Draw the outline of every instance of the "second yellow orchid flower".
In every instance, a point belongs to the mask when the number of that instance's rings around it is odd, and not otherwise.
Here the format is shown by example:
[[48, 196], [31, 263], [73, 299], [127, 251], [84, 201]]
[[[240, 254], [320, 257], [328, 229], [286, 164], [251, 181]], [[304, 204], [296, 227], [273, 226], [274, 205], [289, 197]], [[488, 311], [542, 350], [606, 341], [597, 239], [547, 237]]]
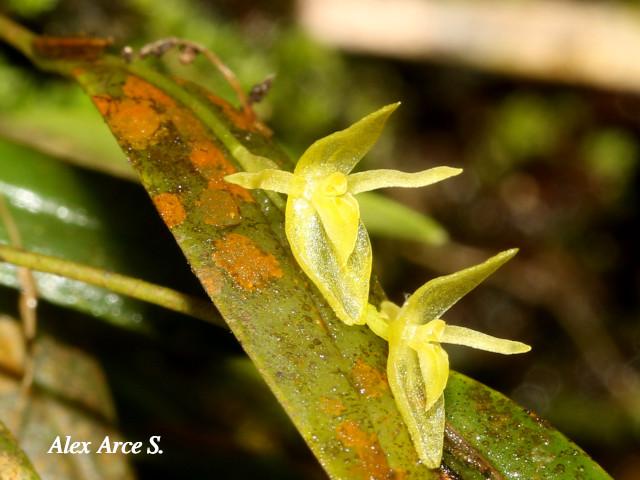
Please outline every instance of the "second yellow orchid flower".
[[386, 106], [362, 119], [346, 129], [332, 134], [313, 143], [300, 158], [293, 173], [269, 168], [254, 172], [240, 172], [225, 177], [226, 181], [251, 189], [258, 188], [288, 194], [285, 218], [285, 231], [293, 253], [302, 269], [318, 288], [338, 317], [348, 325], [365, 324], [365, 312], [368, 301], [372, 258], [371, 246], [367, 232], [361, 221], [356, 194], [384, 187], [419, 187], [429, 185], [461, 173], [461, 169], [443, 166], [415, 173], [407, 173], [394, 170], [374, 170], [351, 174], [352, 170], [378, 139], [389, 115], [398, 107], [397, 103]]
[[411, 295], [401, 308], [389, 301], [382, 302], [380, 312], [370, 304], [367, 311], [367, 324], [378, 335], [388, 340], [389, 346], [387, 373], [390, 386], [399, 410], [407, 426], [417, 452], [423, 463], [430, 468], [436, 468], [440, 465], [443, 447], [445, 416], [443, 393], [449, 376], [449, 365], [448, 356], [441, 343], [457, 344], [502, 354], [526, 353], [531, 347], [523, 343], [494, 337], [463, 327], [447, 325], [440, 317], [463, 296], [516, 254], [517, 250], [513, 249], [500, 253], [481, 264], [428, 282]]

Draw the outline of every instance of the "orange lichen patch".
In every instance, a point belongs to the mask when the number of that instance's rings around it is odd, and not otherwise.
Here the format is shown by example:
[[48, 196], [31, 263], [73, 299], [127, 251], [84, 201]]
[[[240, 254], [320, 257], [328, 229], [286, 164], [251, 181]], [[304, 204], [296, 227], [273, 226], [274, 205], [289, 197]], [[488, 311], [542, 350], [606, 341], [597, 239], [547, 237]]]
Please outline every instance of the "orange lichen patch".
[[213, 176], [223, 176], [233, 171], [233, 167], [228, 163], [220, 149], [209, 140], [204, 138], [204, 140], [193, 143], [190, 156], [190, 160], [195, 167], [205, 178], [209, 178]]
[[216, 296], [221, 293], [223, 280], [221, 275], [218, 270], [211, 268], [206, 268], [208, 269], [201, 270], [197, 272], [198, 278], [208, 294], [211, 296]]
[[193, 143], [190, 155], [190, 160], [199, 173], [207, 179], [209, 189], [223, 190], [246, 202], [255, 202], [249, 191], [239, 186], [224, 181], [224, 176], [234, 173], [236, 170], [232, 164], [228, 162], [221, 150], [213, 143], [207, 139], [203, 139]]
[[251, 203], [255, 202], [254, 198], [248, 190], [240, 186], [226, 182], [223, 177], [214, 177], [209, 179], [208, 188], [213, 189], [218, 189], [227, 191], [235, 197], [244, 201]]
[[346, 421], [339, 424], [336, 429], [337, 439], [346, 447], [354, 449], [361, 463], [361, 468], [358, 469], [360, 474], [364, 479], [387, 480], [398, 480], [398, 476], [394, 470], [389, 466], [387, 459], [379, 443], [375, 434], [369, 434], [361, 429], [354, 421]]
[[72, 67], [71, 73], [73, 76], [77, 78], [81, 76], [86, 73], [86, 69], [78, 66], [73, 68]]
[[94, 104], [100, 112], [102, 116], [106, 116], [109, 112], [114, 99], [107, 95], [98, 95], [96, 96], [92, 96], [92, 100]]
[[215, 242], [216, 249], [212, 255], [212, 259], [218, 267], [228, 273], [239, 286], [246, 290], [251, 290], [265, 286], [270, 280], [281, 278], [283, 274], [278, 261], [272, 254], [264, 252], [248, 237], [233, 232]]
[[123, 94], [128, 97], [140, 100], [147, 100], [154, 103], [158, 106], [162, 106], [166, 108], [174, 108], [176, 105], [175, 101], [161, 90], [160, 89], [136, 76], [130, 75], [132, 76], [128, 76], [122, 88]]
[[182, 137], [190, 139], [193, 142], [199, 142], [208, 140], [209, 135], [207, 130], [199, 119], [192, 114], [187, 108], [176, 107], [172, 112], [171, 120]]
[[238, 224], [241, 220], [240, 212], [236, 202], [230, 193], [221, 190], [211, 189], [206, 189], [196, 202], [196, 206], [203, 212], [203, 219], [206, 224], [216, 226], [228, 226]]
[[107, 108], [108, 113], [106, 117], [107, 121], [115, 135], [118, 139], [125, 142], [135, 149], [140, 150], [145, 148], [158, 142], [163, 135], [163, 130], [160, 128], [163, 118], [148, 101], [125, 98], [124, 99], [112, 102], [110, 106], [103, 104], [97, 108]]
[[344, 405], [339, 399], [335, 398], [325, 397], [320, 398], [320, 406], [323, 412], [329, 415], [334, 416], [339, 416], [346, 411], [346, 407]]
[[170, 193], [163, 193], [153, 197], [153, 201], [161, 216], [169, 228], [173, 228], [183, 223], [186, 217], [186, 212], [178, 196], [178, 195]]
[[388, 389], [388, 384], [386, 374], [368, 364], [363, 359], [358, 359], [353, 367], [351, 372], [353, 376], [355, 384], [362, 394], [369, 398], [375, 398], [385, 394]]
[[261, 122], [258, 119], [254, 111], [248, 106], [241, 110], [236, 109], [235, 107], [225, 100], [212, 94], [208, 94], [207, 97], [213, 104], [221, 108], [224, 115], [238, 128], [242, 130], [256, 132], [260, 133], [266, 137], [270, 137], [273, 132]]
[[213, 104], [221, 108], [225, 116], [239, 129], [245, 130], [256, 131], [255, 126], [256, 118], [254, 113], [251, 109], [237, 110], [235, 107], [225, 100], [212, 94], [208, 94], [207, 97]]
[[[2, 452], [0, 455], [0, 470], [2, 473], [2, 478], [10, 480], [15, 479], [25, 478], [31, 475], [27, 475], [24, 468], [21, 464], [16, 456], [10, 455], [8, 453]], [[8, 434], [8, 429], [1, 432], [6, 435]]]

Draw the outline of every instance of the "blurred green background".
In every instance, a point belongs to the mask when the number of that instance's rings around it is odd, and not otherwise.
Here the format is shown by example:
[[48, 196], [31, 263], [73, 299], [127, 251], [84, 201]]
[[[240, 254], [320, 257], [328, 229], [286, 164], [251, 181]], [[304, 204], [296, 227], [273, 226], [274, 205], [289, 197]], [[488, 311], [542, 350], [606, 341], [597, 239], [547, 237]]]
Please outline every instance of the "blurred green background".
[[[58, 35], [84, 34], [114, 38], [114, 50], [174, 35], [196, 41], [214, 50], [235, 72], [246, 89], [275, 73], [273, 88], [256, 108], [284, 147], [295, 158], [314, 140], [343, 127], [384, 104], [403, 101], [381, 140], [360, 168], [396, 168], [411, 172], [437, 165], [463, 166], [465, 174], [431, 188], [391, 191], [384, 193], [436, 219], [449, 233], [450, 241], [441, 247], [374, 237], [375, 267], [389, 296], [397, 302], [427, 280], [483, 260], [499, 250], [518, 246], [522, 252], [493, 282], [473, 293], [448, 314], [447, 321], [531, 344], [534, 352], [511, 360], [466, 349], [449, 348], [453, 367], [491, 386], [545, 417], [600, 462], [617, 479], [636, 479], [640, 468], [640, 329], [638, 235], [639, 205], [640, 99], [636, 93], [485, 72], [450, 61], [405, 60], [380, 53], [348, 53], [313, 40], [299, 22], [293, 1], [211, 0], [1, 0], [0, 9], [36, 32]], [[323, 473], [230, 334], [200, 322], [95, 289], [48, 277], [39, 314], [41, 331], [99, 358], [114, 398], [122, 435], [136, 440], [162, 434], [165, 455], [132, 459], [139, 478], [325, 478]], [[94, 108], [78, 87], [63, 79], [39, 72], [14, 50], [0, 44], [0, 193], [5, 194], [28, 249], [65, 256], [204, 296], [141, 187], [128, 179], [123, 157]], [[231, 91], [204, 60], [184, 68], [170, 55], [164, 63], [165, 69], [193, 79], [231, 98]], [[0, 272], [0, 305], [4, 313], [17, 317], [14, 271], [5, 265]], [[77, 166], [78, 162], [109, 169], [108, 174]]]

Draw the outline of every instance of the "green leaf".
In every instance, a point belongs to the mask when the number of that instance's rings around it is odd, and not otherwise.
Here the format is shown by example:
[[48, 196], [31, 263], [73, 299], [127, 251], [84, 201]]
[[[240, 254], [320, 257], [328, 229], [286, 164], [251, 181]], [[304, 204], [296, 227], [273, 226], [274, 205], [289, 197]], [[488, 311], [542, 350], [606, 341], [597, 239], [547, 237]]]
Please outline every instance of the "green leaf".
[[382, 195], [374, 193], [361, 193], [356, 196], [360, 206], [361, 219], [372, 236], [377, 236], [405, 240], [423, 242], [430, 245], [439, 246], [445, 244], [448, 240], [448, 235], [444, 227], [431, 217], [422, 214], [396, 201]]
[[0, 420], [0, 477], [15, 480], [39, 480], [40, 478], [34, 469], [24, 452], [21, 450], [12, 434]]
[[[465, 480], [492, 478], [519, 478], [535, 480], [560, 479], [611, 480], [610, 476], [581, 449], [536, 414], [517, 405], [501, 394], [461, 374], [452, 371], [445, 394], [447, 420], [444, 462], [455, 470]], [[482, 414], [469, 415], [470, 411]]]
[[67, 160], [75, 164], [101, 171], [120, 178], [129, 179], [136, 178], [125, 157], [106, 127], [100, 120], [99, 114], [91, 109], [91, 103], [82, 92], [74, 92], [67, 89], [51, 88], [45, 89], [37, 89], [37, 95], [25, 104], [21, 103], [11, 108], [6, 108], [0, 104], [3, 115], [0, 119], [0, 136], [21, 145], [27, 146], [56, 158]]

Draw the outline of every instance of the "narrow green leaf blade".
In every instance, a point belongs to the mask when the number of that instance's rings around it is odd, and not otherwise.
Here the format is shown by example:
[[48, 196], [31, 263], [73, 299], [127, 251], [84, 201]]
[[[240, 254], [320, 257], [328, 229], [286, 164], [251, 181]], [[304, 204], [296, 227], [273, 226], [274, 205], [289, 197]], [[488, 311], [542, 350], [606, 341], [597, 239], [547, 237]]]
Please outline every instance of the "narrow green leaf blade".
[[448, 234], [444, 227], [431, 217], [420, 213], [388, 197], [374, 193], [363, 193], [356, 195], [360, 206], [361, 219], [371, 235], [395, 239], [422, 242], [429, 245], [439, 246], [445, 244], [448, 240]]
[[[157, 257], [180, 253], [172, 244], [171, 237], [148, 239], [149, 231], [163, 232], [161, 221], [147, 219], [155, 213], [151, 207], [131, 209], [129, 205], [145, 200], [145, 192], [134, 184], [85, 170], [19, 145], [0, 139], [0, 192], [18, 228], [24, 249], [54, 256], [104, 269], [147, 279], [163, 285], [179, 287], [179, 279], [190, 278], [188, 268], [184, 268], [181, 273], [158, 267]], [[77, 310], [106, 321], [117, 327], [147, 332], [155, 328], [148, 318], [158, 316], [158, 309], [149, 305], [109, 291], [56, 275], [34, 272], [40, 298], [61, 306]], [[15, 266], [0, 261], [0, 286], [19, 288]], [[10, 244], [6, 228], [0, 221], [0, 243]]]

